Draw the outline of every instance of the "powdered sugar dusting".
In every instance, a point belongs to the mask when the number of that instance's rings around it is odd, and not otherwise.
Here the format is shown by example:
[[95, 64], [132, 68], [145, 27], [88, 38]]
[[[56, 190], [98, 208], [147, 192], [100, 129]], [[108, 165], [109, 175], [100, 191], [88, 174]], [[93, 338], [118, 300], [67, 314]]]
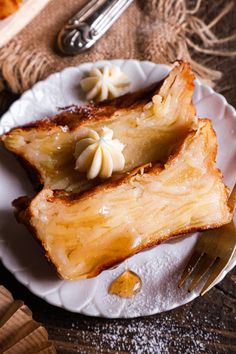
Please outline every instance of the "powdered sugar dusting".
[[[190, 300], [195, 294], [188, 294], [186, 288], [180, 289], [177, 287], [177, 283], [184, 266], [188, 259], [196, 239], [195, 235], [188, 237], [184, 244], [185, 249], [183, 251], [183, 242], [177, 240], [173, 243], [163, 244], [152, 250], [138, 254], [122, 263], [119, 267], [102, 273], [98, 278], [99, 295], [94, 300], [95, 306], [103, 316], [112, 318], [121, 317], [125, 318], [142, 316], [147, 313], [151, 314], [164, 311], [167, 308], [178, 306], [187, 296]], [[125, 269], [129, 269], [135, 272], [141, 278], [142, 284], [142, 288], [140, 292], [130, 299], [123, 299], [115, 295], [108, 294], [108, 290], [110, 283], [120, 275]], [[91, 312], [89, 309], [85, 308], [84, 313]]]
[[[179, 315], [174, 313], [157, 316], [145, 320], [145, 318], [127, 321], [123, 320], [115, 320], [111, 321], [97, 320], [95, 324], [91, 320], [87, 325], [85, 330], [81, 330], [79, 324], [72, 323], [72, 327], [68, 335], [68, 340], [74, 343], [84, 343], [85, 345], [89, 343], [90, 347], [96, 347], [96, 353], [122, 353], [139, 354], [143, 353], [154, 354], [185, 353], [189, 354], [204, 353], [214, 353], [214, 350], [209, 351], [209, 343], [211, 343], [211, 347], [220, 342], [219, 336], [217, 330], [213, 331], [209, 330], [210, 321], [206, 315], [199, 313], [199, 318], [193, 315], [188, 306], [184, 307], [183, 314]], [[222, 328], [222, 324], [217, 316], [215, 319], [218, 326]], [[182, 323], [176, 320], [178, 315], [182, 318]]]

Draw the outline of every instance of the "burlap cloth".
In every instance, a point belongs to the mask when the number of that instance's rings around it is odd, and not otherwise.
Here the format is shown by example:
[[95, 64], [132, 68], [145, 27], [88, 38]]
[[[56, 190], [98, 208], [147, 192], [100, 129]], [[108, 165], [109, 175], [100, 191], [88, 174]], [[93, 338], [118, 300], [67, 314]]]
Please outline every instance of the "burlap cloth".
[[[94, 61], [99, 59], [128, 58], [146, 59], [159, 63], [170, 63], [178, 59], [186, 59], [190, 61], [196, 74], [213, 84], [222, 74], [218, 71], [213, 69], [208, 65], [204, 63], [204, 57], [199, 61], [195, 61], [195, 53], [202, 53], [208, 55], [232, 56], [236, 54], [234, 50], [229, 51], [224, 49], [224, 43], [234, 40], [236, 35], [229, 34], [226, 38], [217, 38], [214, 32], [215, 27], [232, 9], [235, 5], [235, 1], [209, 1], [199, 0], [195, 1], [179, 0], [136, 0], [126, 11], [112, 27], [98, 42], [92, 49], [74, 57], [67, 57], [60, 54], [57, 49], [56, 44], [57, 33], [63, 26], [78, 10], [87, 0], [51, 0], [48, 6], [19, 34], [9, 43], [0, 50], [0, 89], [7, 89], [15, 93], [21, 93], [30, 87], [37, 81], [44, 78], [53, 72], [59, 71], [65, 67], [77, 65], [83, 62]], [[210, 3], [217, 8], [217, 15], [211, 16], [210, 12], [212, 6], [208, 7], [206, 20], [206, 3]]]

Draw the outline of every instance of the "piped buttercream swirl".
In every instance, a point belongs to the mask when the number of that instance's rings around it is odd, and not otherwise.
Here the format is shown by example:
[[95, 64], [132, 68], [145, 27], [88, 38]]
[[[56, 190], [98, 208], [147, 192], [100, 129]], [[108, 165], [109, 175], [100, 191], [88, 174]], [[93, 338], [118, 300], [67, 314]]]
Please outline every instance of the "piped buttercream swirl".
[[101, 178], [105, 179], [111, 177], [112, 173], [115, 172], [122, 171], [125, 165], [125, 159], [123, 153], [124, 145], [117, 139], [113, 139], [113, 131], [105, 126], [100, 135], [94, 130], [89, 130], [87, 136], [83, 138], [76, 143], [75, 153], [76, 163], [75, 167], [78, 171], [87, 173], [87, 179], [93, 179], [99, 176]]
[[86, 99], [91, 100], [100, 101], [117, 97], [125, 93], [130, 84], [130, 82], [126, 76], [117, 65], [106, 65], [102, 68], [93, 67], [89, 73], [88, 76], [81, 80], [80, 84], [82, 88], [86, 93]]

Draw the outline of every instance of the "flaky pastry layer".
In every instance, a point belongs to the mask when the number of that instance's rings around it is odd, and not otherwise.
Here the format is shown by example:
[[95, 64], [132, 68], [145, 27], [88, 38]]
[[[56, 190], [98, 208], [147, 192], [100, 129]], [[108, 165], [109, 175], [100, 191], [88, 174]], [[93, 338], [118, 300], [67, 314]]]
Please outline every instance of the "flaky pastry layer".
[[66, 279], [76, 279], [94, 277], [102, 271], [119, 263], [128, 257], [140, 251], [158, 244], [174, 236], [200, 230], [218, 227], [231, 221], [232, 213], [227, 203], [228, 199], [228, 191], [223, 183], [221, 174], [215, 165], [217, 145], [216, 137], [209, 120], [200, 120], [197, 130], [189, 134], [182, 144], [163, 166], [157, 164], [144, 166], [124, 175], [120, 179], [102, 184], [83, 193], [77, 194], [70, 194], [60, 191], [53, 191], [48, 188], [43, 189], [36, 197], [31, 200], [23, 197], [14, 202], [18, 220], [22, 223], [26, 224], [43, 246], [47, 256], [55, 266], [60, 276]]
[[52, 119], [43, 120], [26, 126], [13, 129], [2, 137], [5, 147], [12, 152], [24, 162], [30, 171], [34, 171], [34, 177], [39, 185], [55, 189], [60, 189], [75, 192], [88, 189], [102, 182], [99, 178], [88, 182], [86, 174], [75, 170], [75, 145], [78, 140], [85, 137], [89, 129], [96, 130], [100, 136], [103, 126], [112, 129], [114, 133], [113, 137], [125, 145], [123, 152], [125, 160], [124, 172], [130, 171], [139, 166], [153, 161], [166, 161], [172, 150], [194, 127], [196, 123], [195, 109], [192, 103], [194, 75], [187, 63], [179, 63], [164, 81], [145, 90], [123, 96], [111, 101], [106, 101], [97, 105], [91, 104], [81, 107], [73, 107], [61, 113]]

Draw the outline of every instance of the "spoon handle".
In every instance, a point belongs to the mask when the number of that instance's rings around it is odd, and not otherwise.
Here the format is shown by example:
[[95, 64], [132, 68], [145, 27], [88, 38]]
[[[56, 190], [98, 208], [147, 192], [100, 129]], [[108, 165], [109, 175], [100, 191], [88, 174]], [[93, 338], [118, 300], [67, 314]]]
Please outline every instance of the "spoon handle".
[[104, 1], [91, 0], [72, 18], [67, 23], [58, 34], [58, 47], [64, 54], [71, 55], [76, 55], [92, 47], [112, 25], [132, 2], [134, 0], [108, 0]]

